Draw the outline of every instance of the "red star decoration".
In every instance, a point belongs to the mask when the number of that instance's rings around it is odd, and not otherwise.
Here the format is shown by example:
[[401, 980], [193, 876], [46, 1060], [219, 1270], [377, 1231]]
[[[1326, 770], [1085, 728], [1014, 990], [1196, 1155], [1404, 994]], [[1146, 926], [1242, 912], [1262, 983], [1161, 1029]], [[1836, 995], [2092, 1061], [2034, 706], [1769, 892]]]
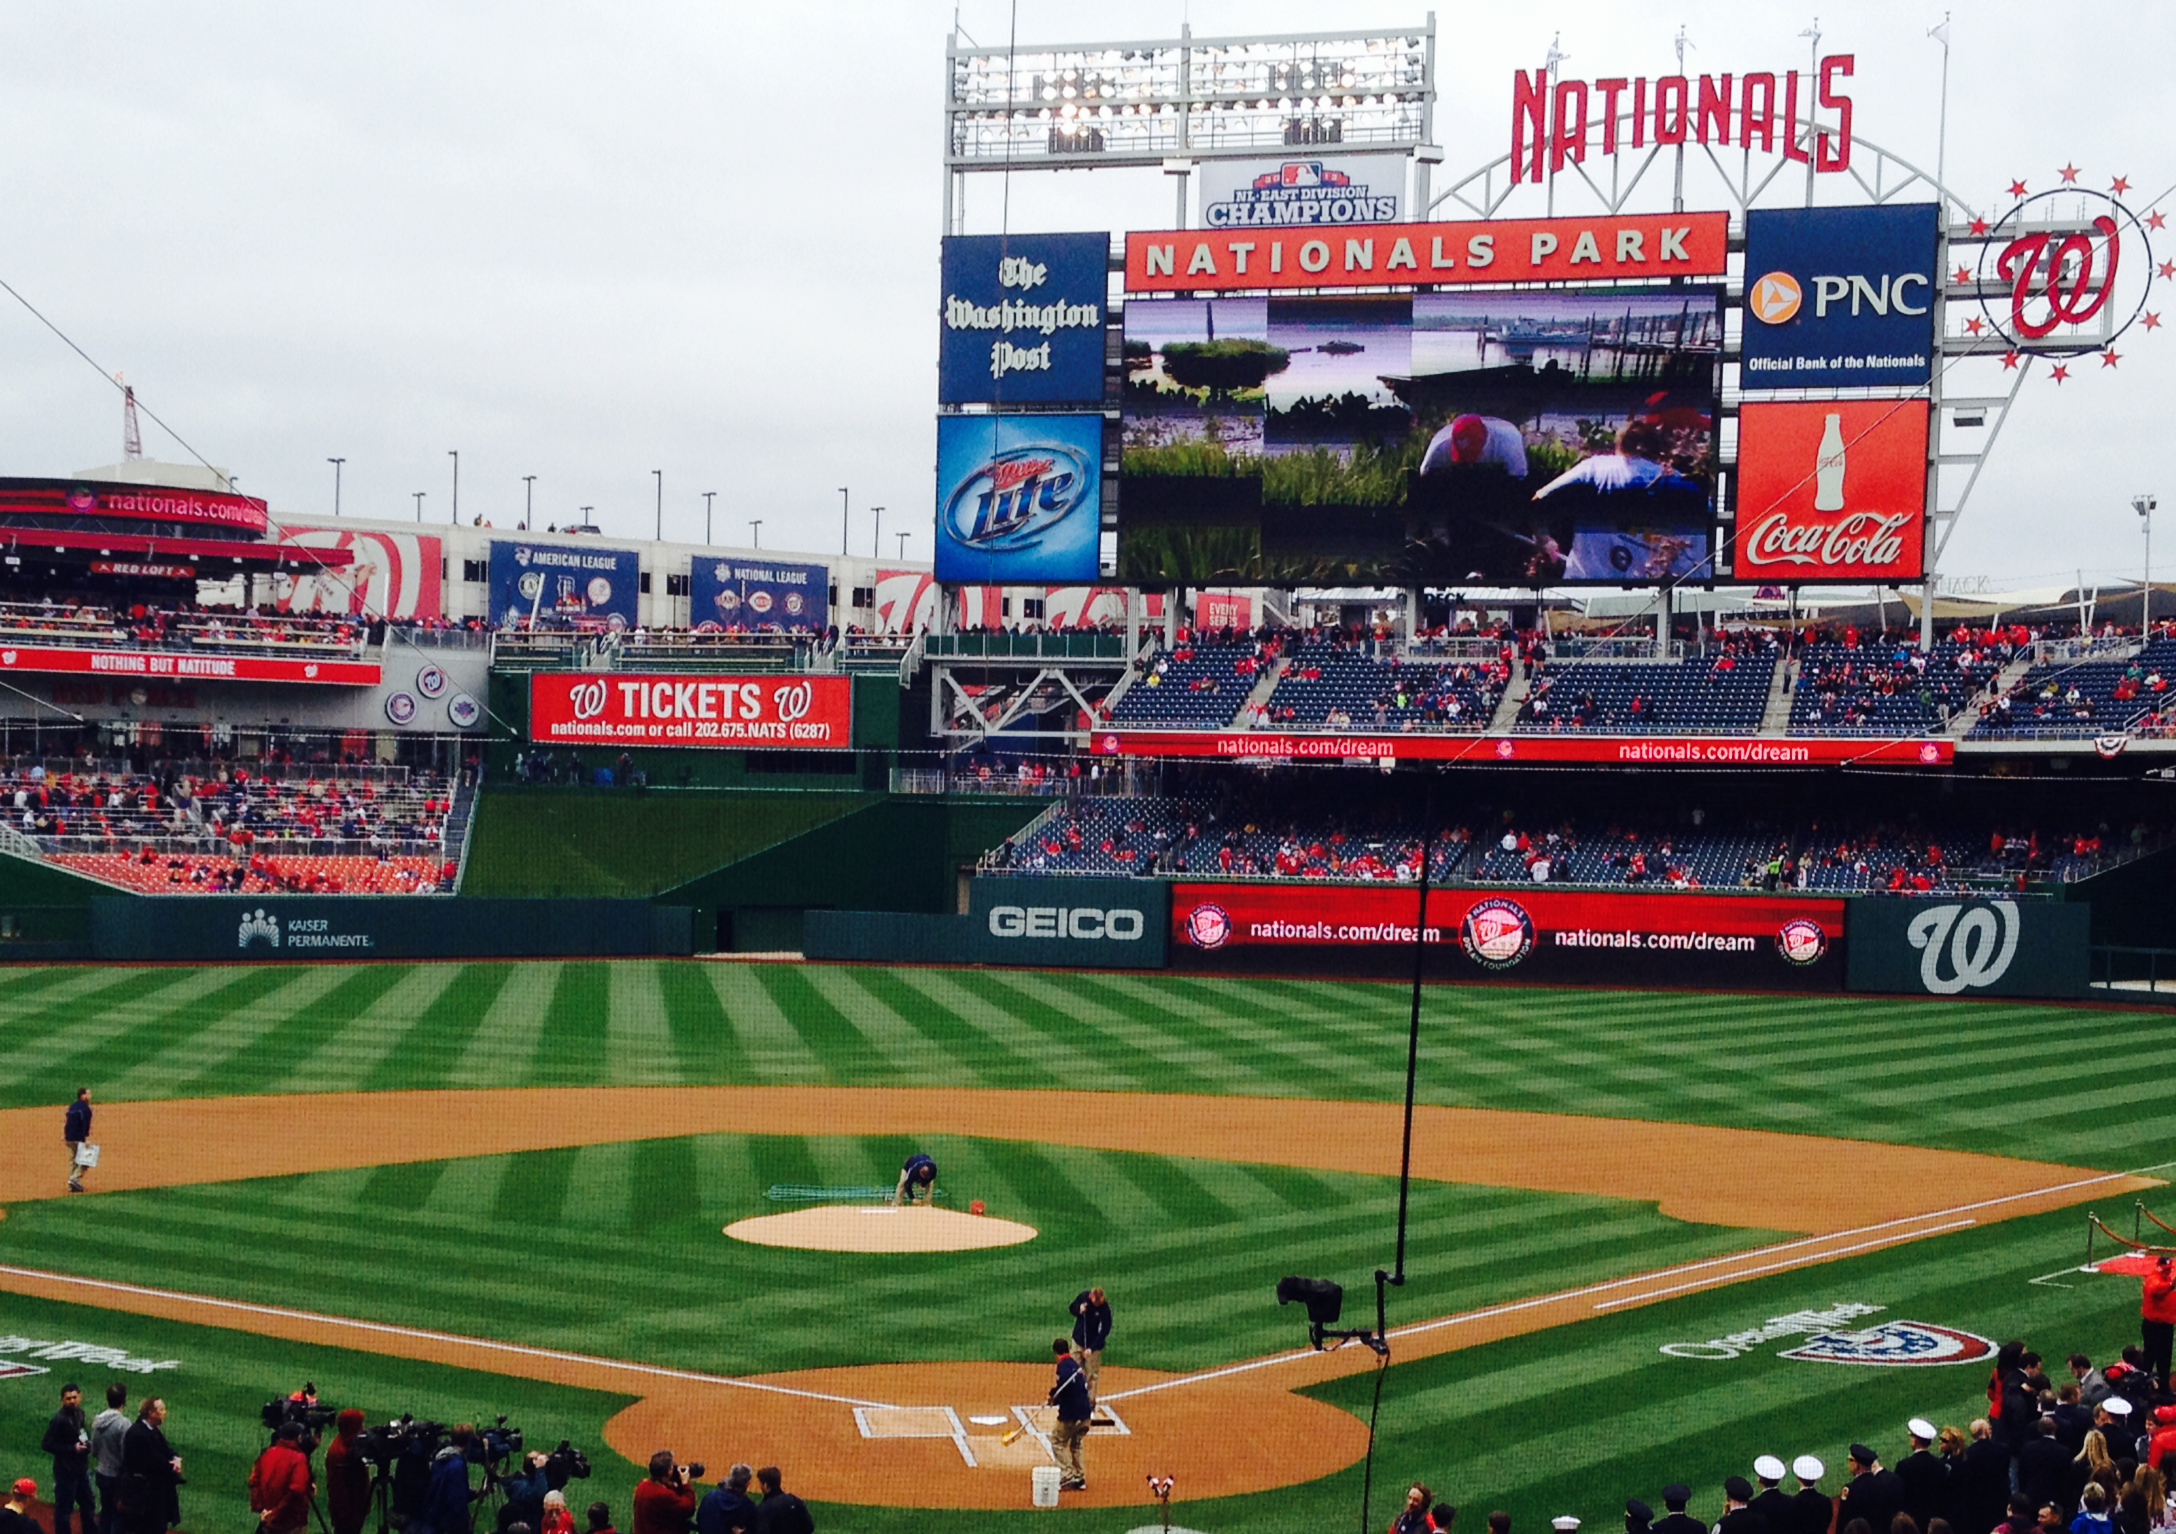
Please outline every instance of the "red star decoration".
[[2120, 355], [2112, 349], [2104, 350], [2100, 355], [2103, 368], [2115, 367], [2120, 360]]
[[2176, 279], [2176, 261], [2168, 261], [2159, 264], [2156, 270], [2159, 277], [2166, 279]]
[[2113, 194], [2119, 196], [2128, 191], [2131, 184], [2127, 179], [2119, 175], [2112, 183], [2111, 190]]
[[2159, 314], [2149, 311], [2143, 315], [2143, 324], [2145, 329], [2149, 331], [2159, 328], [2162, 323]]
[[2075, 184], [2080, 170], [2073, 165], [2067, 164], [2058, 172], [2064, 184]]
[[2051, 376], [2057, 385], [2062, 384], [2069, 375], [2069, 370], [2066, 365], [2058, 364], [2051, 369]]
[[1970, 231], [1973, 236], [1978, 237], [1984, 236], [1989, 232], [1990, 224], [1983, 218], [1974, 218], [1970, 225]]
[[2146, 219], [2149, 230], [2159, 231], [2164, 228], [2166, 221], [2165, 215], [2157, 211], [2151, 211]]
[[2018, 368], [2023, 354], [2016, 350], [2008, 351], [2003, 360], [2003, 365], [2006, 370]]
[[1986, 322], [1980, 317], [1974, 316], [1965, 320], [1964, 327], [1967, 333], [1976, 336], [1982, 334], [1986, 327]]
[[2023, 180], [2013, 180], [2009, 185], [2009, 195], [2020, 198], [2024, 197], [2027, 193], [2026, 184]]
[[1972, 275], [1969, 268], [1961, 266], [1956, 271], [1955, 280], [1959, 285], [1968, 284], [1972, 281]]

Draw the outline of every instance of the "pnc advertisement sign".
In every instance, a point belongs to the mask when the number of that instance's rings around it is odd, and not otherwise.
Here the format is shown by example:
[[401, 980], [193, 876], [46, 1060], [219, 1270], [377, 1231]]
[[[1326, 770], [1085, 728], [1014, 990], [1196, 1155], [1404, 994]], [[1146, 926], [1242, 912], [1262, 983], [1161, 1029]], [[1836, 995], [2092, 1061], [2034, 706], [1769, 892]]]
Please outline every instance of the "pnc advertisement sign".
[[852, 678], [779, 674], [757, 676], [561, 673], [534, 673], [531, 678], [529, 738], [536, 743], [577, 746], [730, 748], [735, 749], [844, 749], [852, 745]]
[[1201, 223], [1209, 229], [1395, 223], [1403, 217], [1406, 164], [1404, 156], [1347, 157], [1335, 158], [1306, 157], [1255, 161], [1206, 161], [1201, 166]]
[[1932, 203], [1873, 207], [1752, 210], [1747, 216], [1745, 317], [1741, 377], [1745, 390], [1814, 387], [1879, 387], [1926, 384], [1931, 368], [1938, 207]]
[[939, 399], [946, 404], [1100, 404], [1105, 395], [1105, 321], [1109, 237], [1102, 233], [946, 237], [943, 242]]
[[1923, 574], [1929, 407], [1924, 399], [1743, 404], [1741, 409], [1735, 578], [1786, 582], [1918, 580]]
[[941, 583], [1058, 584], [1095, 581], [1098, 571], [1104, 422], [1100, 415], [986, 416], [945, 416], [939, 419], [935, 577]]

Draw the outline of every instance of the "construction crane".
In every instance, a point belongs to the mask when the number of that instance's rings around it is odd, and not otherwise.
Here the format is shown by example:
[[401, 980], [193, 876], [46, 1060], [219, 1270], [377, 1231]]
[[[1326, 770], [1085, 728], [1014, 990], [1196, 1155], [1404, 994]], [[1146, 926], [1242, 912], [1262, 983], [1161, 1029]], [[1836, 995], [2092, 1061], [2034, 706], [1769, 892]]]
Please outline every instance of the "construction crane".
[[137, 407], [132, 386], [127, 385], [122, 374], [116, 373], [115, 380], [123, 389], [124, 436], [123, 461], [139, 461], [143, 455]]

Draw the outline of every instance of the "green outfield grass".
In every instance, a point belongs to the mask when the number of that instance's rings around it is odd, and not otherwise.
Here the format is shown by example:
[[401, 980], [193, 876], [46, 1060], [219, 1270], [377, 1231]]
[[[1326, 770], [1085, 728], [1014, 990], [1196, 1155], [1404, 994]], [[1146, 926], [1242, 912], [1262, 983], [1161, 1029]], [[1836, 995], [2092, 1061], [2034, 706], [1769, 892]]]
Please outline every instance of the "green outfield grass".
[[[772, 1182], [887, 1182], [903, 1140], [734, 1133], [19, 1205], [0, 1231], [1, 1261], [725, 1372], [912, 1358], [1039, 1357], [1065, 1297], [1096, 1278], [1119, 1291], [1120, 1361], [1181, 1369], [1268, 1352], [1299, 1339], [1267, 1291], [1281, 1272], [1322, 1272], [1359, 1291], [1389, 1251], [1395, 1187], [1382, 1179], [966, 1140], [937, 1141], [947, 1189], [1043, 1229], [1028, 1247], [956, 1256], [852, 1259], [733, 1247], [717, 1234]], [[630, 1083], [944, 1084], [1393, 1100], [1402, 1087], [1406, 995], [1397, 985], [630, 961], [607, 963], [0, 970], [0, 1104], [54, 1106], [88, 1082], [104, 1100], [326, 1090]], [[2123, 1280], [2027, 1283], [2081, 1259], [2081, 1211], [1982, 1228], [1392, 1369], [1384, 1391], [1376, 1524], [1416, 1474], [1479, 1516], [1501, 1505], [1531, 1534], [1565, 1510], [1614, 1529], [1621, 1500], [1681, 1476], [1707, 1489], [1763, 1451], [1825, 1455], [1860, 1436], [1894, 1450], [1905, 1416], [1965, 1421], [1979, 1399], [1982, 1369], [1876, 1370], [1781, 1360], [1782, 1340], [1725, 1363], [1666, 1358], [1660, 1343], [1711, 1338], [1799, 1307], [1857, 1300], [1902, 1317], [2106, 1354], [2133, 1334], [2137, 1289]], [[2162, 1085], [2176, 1047], [2162, 1015], [2017, 1005], [1443, 987], [1429, 993], [1419, 1095], [1428, 1102], [1783, 1129], [2131, 1168], [2176, 1160], [2176, 1114]], [[617, 1398], [0, 1297], [0, 1331], [92, 1341], [183, 1361], [169, 1380], [177, 1440], [193, 1462], [187, 1528], [245, 1527], [240, 1475], [263, 1399], [310, 1376], [334, 1399], [456, 1417], [510, 1411], [537, 1437], [571, 1435], [597, 1453], [599, 1494], [621, 1507], [637, 1473], [598, 1439]], [[1633, 1204], [1492, 1189], [1417, 1187], [1411, 1269], [1392, 1319], [1409, 1321], [1760, 1242], [1762, 1233], [1689, 1226]], [[1358, 1469], [1303, 1489], [1186, 1508], [1189, 1528], [1275, 1534], [1352, 1524]], [[0, 1380], [0, 1470], [28, 1469], [53, 1379]], [[830, 1508], [824, 1528], [992, 1534], [1018, 1517]], [[1068, 1527], [1116, 1534], [1145, 1520], [1119, 1511], [1065, 1513]], [[1364, 1414], [1372, 1379], [1357, 1376], [1319, 1393]]]

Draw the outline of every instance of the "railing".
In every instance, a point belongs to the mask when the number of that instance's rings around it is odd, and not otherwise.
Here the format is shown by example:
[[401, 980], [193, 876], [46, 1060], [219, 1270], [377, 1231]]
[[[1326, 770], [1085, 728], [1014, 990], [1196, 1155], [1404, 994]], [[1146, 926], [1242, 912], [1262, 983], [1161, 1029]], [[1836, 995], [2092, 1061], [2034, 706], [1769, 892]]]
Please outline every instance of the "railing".
[[1047, 633], [929, 635], [924, 639], [923, 650], [928, 659], [975, 658], [1003, 658], [1047, 660], [1099, 660], [1122, 661], [1126, 659], [1125, 636], [1121, 633], [1067, 631]]
[[148, 847], [159, 857], [177, 856], [241, 863], [258, 854], [276, 861], [298, 857], [350, 857], [374, 859], [379, 856], [443, 858], [443, 843], [411, 839], [380, 842], [353, 839], [319, 838], [290, 840], [267, 836], [240, 849], [214, 834], [180, 836], [118, 833], [112, 837], [80, 835], [34, 837], [40, 856], [65, 855], [133, 856]]
[[388, 646], [397, 644], [422, 649], [486, 650], [490, 648], [493, 636], [490, 631], [460, 628], [436, 628], [392, 624], [386, 626], [385, 641]]
[[2134, 999], [2165, 1005], [2176, 1005], [2176, 950], [2096, 944], [2090, 951], [2089, 986], [2109, 993], [2109, 999]]
[[[1017, 847], [1034, 847], [1039, 845], [1041, 835], [1055, 820], [1064, 808], [1064, 804], [1053, 804], [1008, 839]], [[1002, 848], [985, 851], [977, 861], [977, 874], [1010, 871], [1014, 865], [995, 861], [1001, 852]]]

